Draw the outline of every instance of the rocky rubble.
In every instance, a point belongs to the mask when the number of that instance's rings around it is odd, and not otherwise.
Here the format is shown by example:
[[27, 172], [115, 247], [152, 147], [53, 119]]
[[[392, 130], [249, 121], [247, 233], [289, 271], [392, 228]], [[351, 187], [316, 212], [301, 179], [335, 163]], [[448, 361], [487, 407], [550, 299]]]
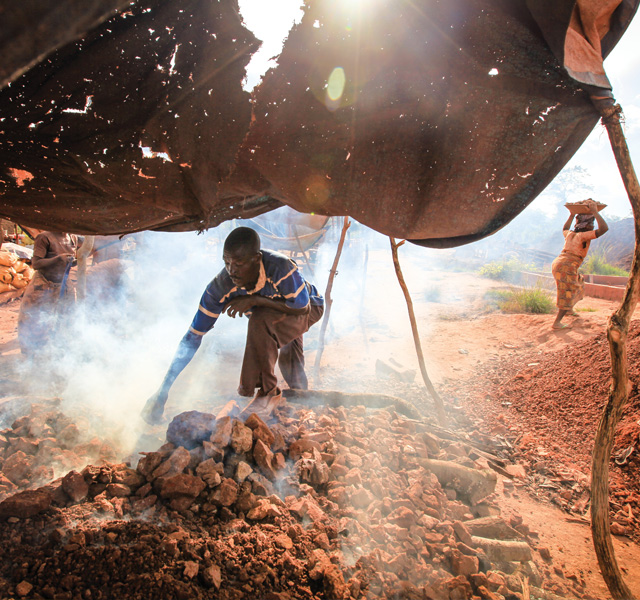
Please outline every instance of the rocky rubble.
[[549, 551], [536, 545], [536, 535], [520, 520], [505, 522], [492, 498], [497, 476], [467, 445], [435, 436], [428, 424], [403, 417], [390, 410], [331, 408], [310, 409], [286, 405], [269, 425], [253, 414], [245, 421], [193, 412], [181, 415], [168, 427], [167, 442], [156, 452], [145, 452], [135, 468], [126, 463], [88, 466], [39, 489], [20, 493], [0, 503], [0, 517], [8, 521], [0, 530], [0, 597], [84, 600], [119, 598], [325, 599], [396, 598], [439, 600], [523, 600], [527, 588], [538, 589], [538, 597], [553, 599], [555, 593], [570, 597], [591, 598], [578, 581], [565, 582], [555, 575]]
[[81, 469], [88, 463], [101, 460], [112, 461], [116, 458], [113, 448], [106, 442], [96, 437], [87, 440], [88, 424], [81, 419], [72, 419], [61, 412], [57, 401], [51, 403], [33, 404], [28, 414], [17, 418], [9, 428], [0, 431], [0, 500], [9, 494], [21, 490], [33, 488], [53, 480], [56, 475], [72, 469]]
[[[486, 431], [504, 438], [510, 447], [508, 456], [522, 468], [516, 484], [528, 486], [536, 494], [547, 498], [568, 512], [587, 519], [590, 503], [590, 468], [593, 440], [608, 393], [611, 376], [610, 359], [606, 335], [603, 331], [587, 341], [575, 344], [553, 353], [524, 352], [483, 367], [473, 380], [452, 386], [460, 403]], [[616, 433], [610, 466], [610, 511], [612, 533], [640, 540], [640, 481], [637, 476], [640, 465], [640, 396], [637, 391], [640, 380], [640, 323], [633, 321], [628, 338], [629, 375], [632, 385], [629, 398]]]

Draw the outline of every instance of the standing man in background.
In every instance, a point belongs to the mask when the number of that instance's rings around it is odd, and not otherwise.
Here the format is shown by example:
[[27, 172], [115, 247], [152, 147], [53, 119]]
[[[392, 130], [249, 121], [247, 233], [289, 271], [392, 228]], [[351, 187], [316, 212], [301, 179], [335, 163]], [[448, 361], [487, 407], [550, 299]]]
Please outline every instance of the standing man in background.
[[64, 308], [66, 301], [71, 300], [73, 295], [73, 287], [68, 284], [69, 272], [74, 260], [78, 244], [78, 237], [66, 233], [44, 231], [35, 237], [32, 266], [35, 270], [34, 276], [26, 289], [22, 299], [18, 321], [18, 338], [22, 353], [28, 355], [44, 350], [48, 340], [55, 329], [61, 312]]

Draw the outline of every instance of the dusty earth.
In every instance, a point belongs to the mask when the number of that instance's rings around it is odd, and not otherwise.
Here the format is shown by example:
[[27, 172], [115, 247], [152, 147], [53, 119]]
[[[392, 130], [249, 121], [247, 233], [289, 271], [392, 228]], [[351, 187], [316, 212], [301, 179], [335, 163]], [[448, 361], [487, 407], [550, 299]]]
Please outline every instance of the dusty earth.
[[[505, 314], [490, 310], [485, 296], [488, 289], [510, 286], [466, 274], [443, 274], [435, 272], [425, 277], [423, 290], [411, 288], [429, 375], [452, 412], [452, 420], [461, 430], [477, 431], [507, 443], [501, 453], [525, 468], [526, 477], [515, 479], [515, 488], [506, 489], [500, 499], [505, 512], [522, 514], [543, 543], [552, 548], [567, 576], [584, 578], [587, 588], [599, 598], [610, 598], [599, 572], [589, 529], [588, 490], [593, 437], [606, 396], [610, 374], [606, 328], [608, 319], [618, 303], [588, 297], [576, 306], [580, 317], [566, 319], [571, 328], [555, 332], [550, 328], [554, 315]], [[640, 596], [640, 547], [631, 540], [640, 538], [640, 403], [635, 382], [640, 381], [640, 342], [637, 315], [633, 317], [629, 350], [630, 373], [634, 388], [617, 435], [614, 455], [630, 447], [635, 448], [624, 466], [611, 465], [611, 513], [614, 530], [628, 535], [613, 537], [618, 561], [632, 591]], [[397, 361], [408, 369], [419, 369], [407, 319], [403, 330], [389, 328], [370, 321], [326, 355], [327, 372], [338, 372], [346, 357], [353, 363], [366, 363], [354, 349], [366, 334], [370, 337], [368, 354]], [[434, 408], [417, 372], [415, 384], [396, 383], [384, 391], [407, 398], [416, 397], [426, 411]], [[434, 285], [440, 286], [438, 297], [463, 301], [419, 302], [422, 297], [431, 295]], [[329, 375], [319, 385], [348, 386], [348, 382]], [[364, 386], [371, 391], [379, 388], [382, 380], [370, 378]]]
[[[501, 314], [487, 307], [485, 291], [500, 284], [465, 274], [433, 273], [425, 277], [422, 290], [412, 292], [428, 371], [447, 407], [450, 429], [494, 453], [512, 465], [514, 478], [499, 477], [494, 502], [510, 523], [524, 523], [536, 546], [548, 549], [547, 572], [558, 580], [567, 597], [609, 598], [592, 549], [588, 519], [588, 483], [591, 442], [606, 393], [608, 377], [606, 323], [616, 304], [588, 298], [578, 306], [580, 317], [571, 319], [572, 328], [558, 332], [550, 330], [552, 315]], [[359, 319], [349, 330], [328, 338], [319, 373], [312, 380], [313, 388], [388, 394], [406, 399], [423, 413], [433, 415], [433, 405], [417, 373], [413, 381], [403, 380], [376, 367], [377, 360], [394, 361], [399, 374], [418, 368], [407, 318], [403, 318], [404, 305], [395, 302], [394, 320], [384, 319], [371, 299]], [[640, 408], [635, 385], [613, 451], [625, 464], [612, 466], [611, 486], [612, 492], [611, 515], [618, 534], [614, 540], [619, 564], [632, 591], [640, 596], [640, 549], [635, 542], [639, 533], [640, 498], [637, 472], [639, 457]], [[5, 381], [4, 396], [11, 395], [16, 381], [10, 377], [20, 356], [14, 336], [19, 300], [0, 306], [0, 373]], [[170, 545], [184, 537], [182, 530], [164, 522], [159, 528], [141, 521], [138, 542], [133, 538], [122, 552], [134, 552], [138, 543]], [[115, 524], [109, 529], [86, 534], [107, 547], [134, 534]], [[59, 514], [52, 544], [71, 520], [88, 519], [79, 506], [75, 514]], [[637, 370], [640, 341], [632, 334], [630, 357], [632, 379], [640, 377]], [[311, 340], [308, 346], [310, 360], [314, 358], [318, 340]], [[55, 568], [64, 568], [64, 559], [51, 557]], [[295, 524], [283, 518], [282, 527], [295, 528]], [[83, 559], [88, 564], [97, 557], [87, 554]], [[624, 449], [632, 448], [630, 455], [623, 461]], [[236, 535], [238, 544], [243, 534], [242, 528]], [[102, 554], [118, 561], [106, 550]], [[215, 581], [217, 574], [207, 571]]]

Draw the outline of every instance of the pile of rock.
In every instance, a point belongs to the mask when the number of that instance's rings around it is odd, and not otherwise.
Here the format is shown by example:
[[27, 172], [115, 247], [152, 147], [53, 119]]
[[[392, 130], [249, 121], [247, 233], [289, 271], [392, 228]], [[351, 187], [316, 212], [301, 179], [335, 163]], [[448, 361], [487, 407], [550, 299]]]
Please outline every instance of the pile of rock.
[[552, 599], [555, 592], [590, 598], [578, 581], [567, 587], [553, 573], [548, 552], [543, 548], [536, 550], [535, 535], [520, 521], [505, 522], [492, 499], [497, 477], [482, 458], [471, 458], [466, 445], [437, 438], [426, 425], [388, 410], [370, 411], [364, 407], [311, 409], [285, 406], [276, 422], [268, 425], [254, 414], [245, 421], [193, 412], [180, 415], [169, 427], [166, 444], [156, 452], [145, 452], [135, 469], [126, 464], [86, 467], [36, 491], [24, 492], [0, 503], [0, 516], [10, 522], [0, 533], [0, 596], [94, 599], [117, 597], [126, 589], [127, 598], [297, 598], [336, 599], [381, 598], [521, 600], [530, 588], [544, 586], [538, 597]]
[[61, 473], [84, 467], [88, 463], [100, 460], [109, 461], [115, 460], [115, 452], [109, 444], [99, 438], [85, 439], [88, 424], [80, 419], [73, 419], [62, 413], [54, 402], [45, 404], [33, 404], [29, 413], [16, 419], [10, 427], [0, 431], [0, 499], [20, 489], [29, 489], [48, 482]]

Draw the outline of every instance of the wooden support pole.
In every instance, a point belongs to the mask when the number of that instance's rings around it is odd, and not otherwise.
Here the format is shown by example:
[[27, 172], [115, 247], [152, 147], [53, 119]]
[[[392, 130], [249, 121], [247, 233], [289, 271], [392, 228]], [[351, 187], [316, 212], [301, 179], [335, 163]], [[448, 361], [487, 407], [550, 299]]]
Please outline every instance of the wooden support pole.
[[314, 368], [314, 380], [318, 378], [321, 359], [324, 348], [324, 340], [333, 301], [331, 297], [332, 288], [347, 232], [351, 224], [348, 216], [344, 216], [343, 225], [339, 242], [333, 264], [331, 268], [329, 277], [325, 293], [325, 310], [319, 336], [318, 346]]
[[617, 105], [594, 102], [602, 116], [602, 121], [607, 130], [613, 152], [633, 210], [635, 226], [635, 241], [634, 255], [628, 283], [621, 305], [610, 317], [607, 330], [612, 366], [612, 381], [607, 401], [596, 432], [592, 462], [591, 501], [591, 527], [594, 546], [601, 572], [614, 600], [634, 600], [634, 596], [625, 583], [617, 563], [611, 537], [609, 518], [609, 466], [615, 431], [628, 398], [630, 385], [628, 377], [627, 338], [631, 318], [640, 296], [640, 189], [620, 121], [621, 108]]
[[84, 237], [84, 241], [77, 252], [78, 271], [77, 272], [77, 294], [79, 300], [84, 300], [86, 296], [86, 264], [89, 256], [93, 249], [94, 243], [94, 236], [88, 235]]
[[404, 240], [397, 243], [394, 238], [390, 237], [391, 248], [394, 266], [398, 280], [406, 301], [416, 350], [421, 373], [424, 383], [433, 399], [436, 407], [436, 412], [439, 423], [443, 426], [447, 425], [447, 420], [443, 402], [434, 387], [428, 375], [421, 346], [413, 305], [408, 288], [405, 282], [400, 265], [398, 255], [398, 248], [404, 244]]

